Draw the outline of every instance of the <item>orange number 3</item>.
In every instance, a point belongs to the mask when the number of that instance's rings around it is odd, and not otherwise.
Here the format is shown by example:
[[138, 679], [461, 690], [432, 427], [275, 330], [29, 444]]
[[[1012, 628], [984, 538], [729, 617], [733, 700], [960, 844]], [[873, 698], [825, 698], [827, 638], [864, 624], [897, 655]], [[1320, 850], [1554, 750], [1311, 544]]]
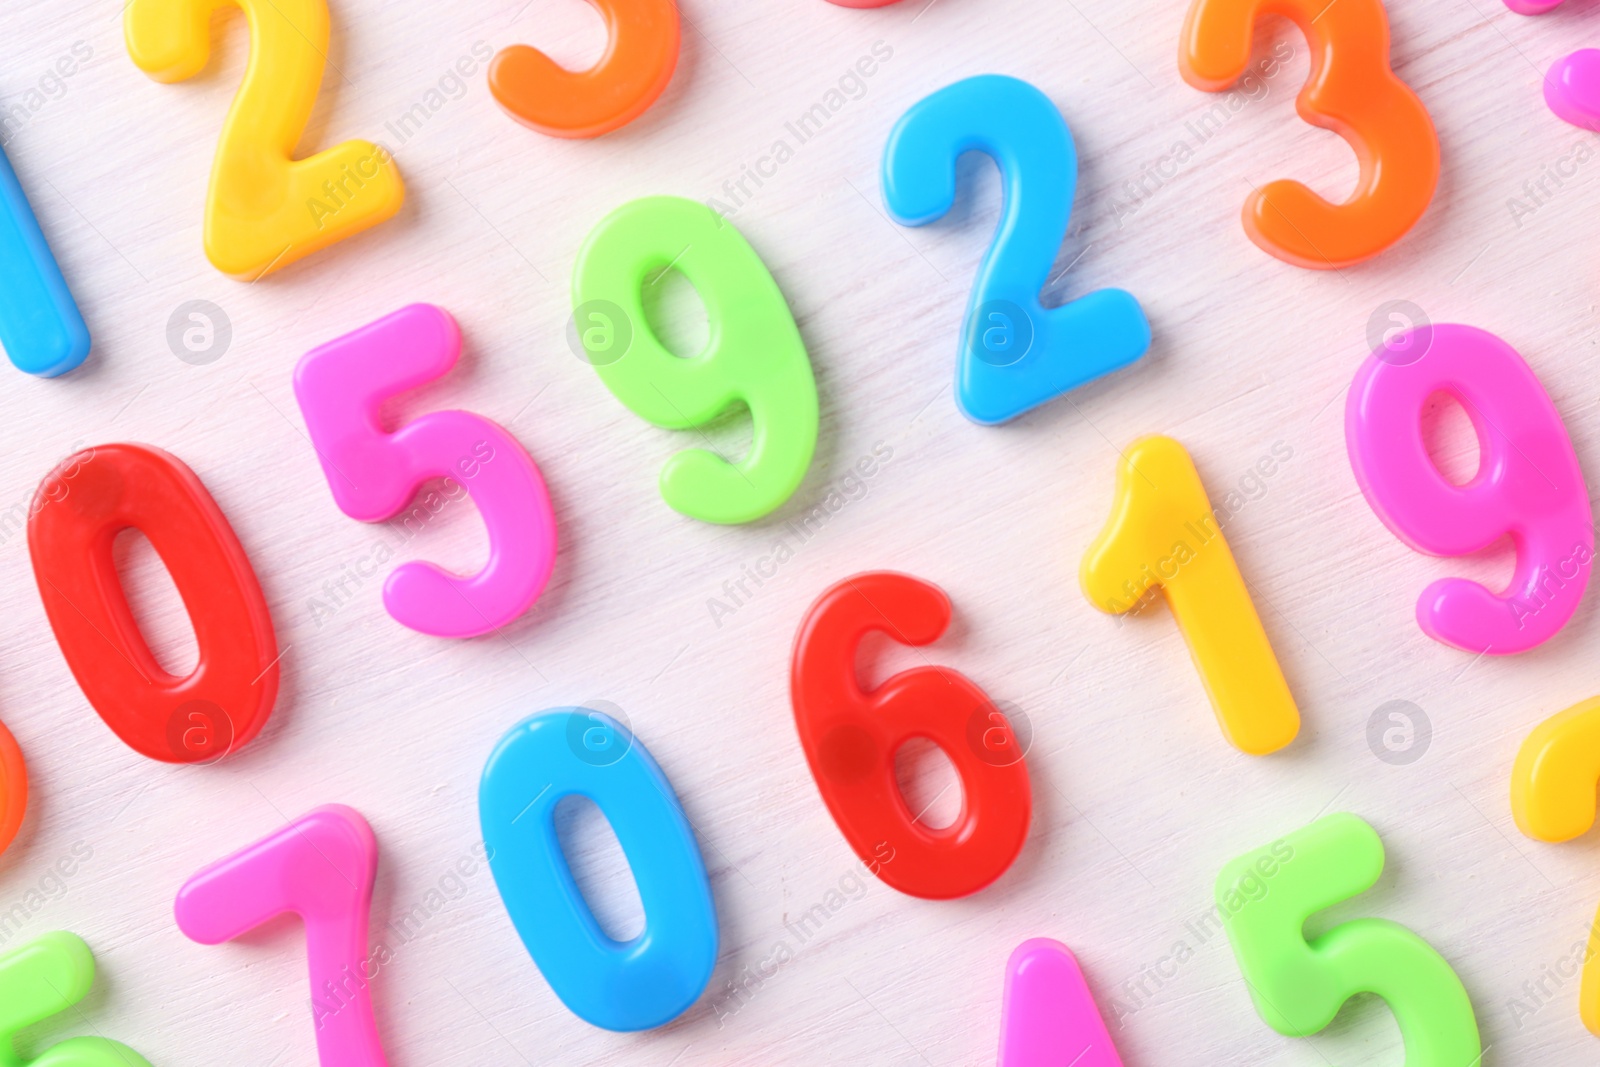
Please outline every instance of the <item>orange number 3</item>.
[[221, 272], [250, 281], [394, 216], [404, 200], [403, 187], [391, 155], [369, 141], [351, 140], [299, 161], [292, 157], [314, 105], [326, 61], [331, 27], [326, 0], [129, 0], [123, 22], [127, 47], [137, 67], [159, 82], [178, 82], [201, 72], [209, 60], [211, 15], [231, 3], [246, 12], [252, 36], [251, 58], [219, 139], [205, 207], [204, 242], [207, 257]]
[[543, 53], [527, 45], [510, 45], [495, 56], [488, 75], [492, 95], [511, 116], [531, 128], [551, 136], [582, 139], [596, 137], [628, 124], [649, 108], [666, 87], [674, 74], [680, 47], [680, 19], [675, 0], [590, 0], [606, 22], [609, 43], [600, 61], [588, 71], [572, 72], [561, 67]]
[[1270, 255], [1304, 268], [1333, 269], [1365, 261], [1398, 241], [1421, 217], [1434, 193], [1440, 170], [1438, 138], [1423, 103], [1390, 69], [1388, 20], [1381, 0], [1192, 0], [1181, 39], [1179, 61], [1183, 79], [1197, 88], [1216, 93], [1232, 86], [1247, 69], [1255, 22], [1264, 15], [1283, 15], [1297, 24], [1310, 44], [1313, 69], [1297, 100], [1297, 112], [1306, 122], [1341, 134], [1356, 152], [1361, 170], [1355, 192], [1342, 204], [1332, 204], [1298, 181], [1276, 180], [1253, 192], [1244, 205], [1243, 222], [1249, 238]]

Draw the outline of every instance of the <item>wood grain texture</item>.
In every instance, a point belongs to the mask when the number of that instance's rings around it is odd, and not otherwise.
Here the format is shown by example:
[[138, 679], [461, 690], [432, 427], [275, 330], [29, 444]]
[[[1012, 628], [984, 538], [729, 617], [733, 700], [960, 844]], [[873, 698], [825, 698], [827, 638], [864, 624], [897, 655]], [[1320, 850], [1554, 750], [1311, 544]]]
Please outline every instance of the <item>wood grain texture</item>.
[[[28, 754], [34, 803], [19, 840], [0, 860], [0, 913], [24, 903], [20, 940], [65, 927], [89, 940], [101, 971], [84, 1013], [39, 1028], [32, 1045], [92, 1029], [131, 1044], [159, 1067], [216, 1062], [306, 1064], [315, 1057], [300, 932], [288, 921], [214, 949], [184, 940], [170, 914], [176, 888], [201, 866], [323, 802], [356, 806], [381, 840], [374, 930], [441, 899], [374, 984], [378, 1020], [392, 1064], [973, 1064], [995, 1057], [1004, 960], [1025, 937], [1058, 937], [1077, 951], [1129, 1065], [1399, 1063], [1396, 1028], [1380, 1004], [1357, 1004], [1314, 1040], [1280, 1039], [1255, 1016], [1227, 945], [1191, 933], [1223, 862], [1336, 808], [1368, 817], [1390, 850], [1381, 884], [1319, 922], [1373, 913], [1411, 925], [1455, 964], [1475, 1001], [1490, 1063], [1574, 1063], [1594, 1047], [1576, 1016], [1577, 980], [1545, 977], [1586, 933], [1600, 897], [1600, 842], [1545, 846], [1521, 839], [1510, 817], [1507, 778], [1519, 740], [1541, 719], [1595, 692], [1596, 597], [1547, 647], [1513, 659], [1475, 659], [1424, 638], [1411, 615], [1416, 594], [1440, 574], [1505, 575], [1505, 560], [1437, 561], [1414, 554], [1384, 529], [1357, 492], [1342, 442], [1343, 392], [1366, 351], [1369, 316], [1392, 298], [1499, 333], [1532, 363], [1565, 418], [1586, 471], [1600, 473], [1594, 258], [1600, 143], [1546, 111], [1539, 80], [1551, 60], [1600, 38], [1600, 12], [1577, 4], [1528, 20], [1489, 0], [1394, 0], [1394, 66], [1429, 106], [1443, 143], [1444, 175], [1434, 206], [1404, 242], [1374, 262], [1332, 274], [1287, 268], [1247, 243], [1237, 213], [1251, 185], [1291, 175], [1340, 198], [1356, 172], [1345, 142], [1294, 117], [1307, 49], [1287, 23], [1260, 32], [1257, 52], [1292, 51], [1284, 68], [1202, 140], [1189, 127], [1216, 103], [1177, 76], [1178, 0], [917, 0], [864, 12], [812, 0], [684, 0], [684, 55], [673, 85], [640, 121], [595, 143], [540, 138], [498, 112], [478, 71], [452, 100], [451, 69], [478, 44], [532, 43], [577, 66], [599, 53], [599, 22], [580, 0], [461, 4], [334, 0], [331, 61], [302, 153], [358, 135], [390, 144], [408, 187], [397, 219], [254, 285], [219, 276], [200, 254], [200, 209], [216, 135], [247, 56], [243, 18], [219, 17], [213, 67], [180, 86], [147, 81], [125, 56], [116, 4], [14, 0], [0, 7], [0, 105], [26, 107], [6, 147], [96, 336], [89, 364], [58, 382], [6, 372], [0, 423], [0, 714]], [[824, 415], [816, 465], [790, 505], [749, 528], [712, 528], [675, 515], [658, 500], [655, 472], [685, 441], [623, 410], [566, 344], [569, 266], [592, 223], [623, 201], [650, 193], [716, 198], [878, 41], [893, 57], [732, 216], [787, 293], [816, 368]], [[192, 465], [229, 516], [261, 575], [284, 651], [282, 696], [267, 730], [238, 757], [207, 769], [156, 766], [120, 745], [81, 698], [44, 620], [21, 534], [3, 518], [77, 442], [154, 443]], [[440, 885], [477, 842], [476, 778], [495, 739], [524, 714], [593, 699], [620, 706], [680, 792], [713, 873], [724, 955], [703, 1003], [665, 1030], [623, 1037], [594, 1030], [561, 1007], [516, 939], [487, 871]], [[1035, 829], [1016, 867], [976, 899], [929, 904], [865, 881], [818, 798], [790, 724], [785, 671], [794, 628], [815, 595], [842, 575], [887, 565], [940, 583], [958, 608], [953, 632], [925, 653], [1026, 711], [1034, 728]], [[326, 618], [310, 603], [393, 530], [350, 522], [335, 509], [303, 432], [288, 375], [307, 349], [418, 299], [443, 305], [461, 320], [467, 350], [455, 374], [395, 405], [396, 417], [457, 405], [503, 422], [523, 441], [549, 480], [563, 542], [554, 580], [535, 610], [501, 635], [462, 643], [425, 638], [389, 620], [372, 578]], [[876, 173], [885, 136], [901, 112], [935, 87], [984, 70], [1029, 78], [1060, 104], [1084, 161], [1072, 232], [1057, 263], [1061, 298], [1116, 284], [1141, 298], [1156, 336], [1147, 360], [999, 429], [968, 425], [951, 400], [955, 341], [971, 278], [997, 221], [998, 183], [989, 164], [967, 161], [957, 211], [934, 227], [904, 231], [884, 219]], [[1216, 499], [1280, 440], [1294, 453], [1227, 529], [1305, 718], [1300, 740], [1269, 760], [1241, 756], [1223, 744], [1178, 632], [1161, 607], [1119, 626], [1078, 593], [1076, 563], [1108, 511], [1116, 449], [1148, 431], [1182, 439]], [[893, 457], [730, 616], [707, 607], [880, 443]], [[1380, 763], [1366, 744], [1367, 717], [1391, 699], [1415, 701], [1433, 721], [1431, 750], [1409, 767]], [[171, 311], [191, 298], [214, 301], [232, 320], [232, 347], [205, 367], [175, 359], [165, 336]], [[485, 551], [475, 515], [461, 505], [404, 544], [399, 556], [469, 567]], [[147, 597], [151, 634], [168, 655], [183, 644], [173, 601]], [[629, 909], [582, 813], [576, 821], [609, 909]], [[783, 941], [796, 953], [741, 1002], [727, 991]], [[844, 885], [843, 903], [803, 945], [787, 925]], [[386, 127], [437, 90], [441, 104], [403, 144]], [[78, 41], [93, 54], [69, 79], [40, 83]], [[60, 887], [49, 872], [79, 841], [93, 855]], [[130, 545], [133, 584], [158, 593], [155, 561]], [[875, 676], [921, 661], [901, 648], [876, 647]], [[1561, 162], [1531, 213], [1507, 206]], [[1172, 176], [1130, 191], [1157, 164]]]

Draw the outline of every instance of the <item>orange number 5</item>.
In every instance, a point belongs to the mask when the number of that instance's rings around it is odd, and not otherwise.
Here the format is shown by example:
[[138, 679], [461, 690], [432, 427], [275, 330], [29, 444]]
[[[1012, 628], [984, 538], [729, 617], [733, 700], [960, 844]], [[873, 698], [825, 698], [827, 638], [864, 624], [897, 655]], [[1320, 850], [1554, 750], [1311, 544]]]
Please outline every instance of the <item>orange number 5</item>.
[[1247, 69], [1255, 22], [1264, 15], [1283, 15], [1297, 24], [1311, 45], [1311, 73], [1297, 100], [1297, 112], [1307, 123], [1336, 132], [1348, 141], [1358, 156], [1360, 174], [1355, 191], [1343, 204], [1331, 204], [1298, 180], [1276, 180], [1253, 192], [1243, 208], [1243, 224], [1251, 240], [1270, 255], [1304, 268], [1333, 269], [1365, 261], [1398, 241], [1420, 218], [1434, 194], [1440, 167], [1438, 139], [1427, 111], [1415, 93], [1393, 73], [1389, 61], [1389, 26], [1380, 0], [1192, 0], [1181, 38], [1179, 62], [1183, 78], [1196, 88], [1216, 93], [1232, 86]]

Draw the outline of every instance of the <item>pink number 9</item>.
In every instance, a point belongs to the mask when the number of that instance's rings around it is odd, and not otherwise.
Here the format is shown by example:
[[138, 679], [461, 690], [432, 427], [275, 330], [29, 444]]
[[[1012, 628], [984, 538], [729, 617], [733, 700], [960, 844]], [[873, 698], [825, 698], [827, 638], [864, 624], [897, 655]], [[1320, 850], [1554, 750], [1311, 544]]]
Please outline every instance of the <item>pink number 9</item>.
[[469, 637], [487, 633], [515, 619], [534, 602], [550, 577], [556, 549], [555, 521], [547, 490], [533, 459], [507, 431], [479, 415], [460, 411], [431, 412], [390, 433], [380, 424], [380, 405], [387, 399], [441, 377], [455, 365], [462, 343], [454, 317], [434, 305], [414, 304], [307, 353], [295, 371], [295, 393], [336, 503], [347, 516], [372, 523], [395, 516], [428, 478], [443, 477], [467, 488], [488, 529], [490, 549], [487, 565], [474, 577], [456, 577], [429, 563], [414, 561], [398, 566], [385, 581], [384, 602], [392, 617], [411, 629], [436, 636]]
[[[1508, 654], [1532, 649], [1555, 635], [1574, 613], [1588, 582], [1595, 537], [1587, 487], [1565, 426], [1544, 388], [1519, 354], [1495, 335], [1466, 325], [1435, 325], [1403, 331], [1373, 353], [1358, 372], [1347, 399], [1346, 440], [1354, 472], [1367, 501], [1388, 528], [1416, 550], [1440, 557], [1475, 553], [1509, 534], [1516, 551], [1516, 570], [1504, 594], [1497, 595], [1475, 581], [1455, 577], [1436, 580], [1424, 590], [1415, 610], [1421, 628], [1436, 640], [1473, 653]], [[1432, 462], [1421, 429], [1421, 414], [1429, 397], [1442, 391], [1462, 404], [1476, 429], [1480, 453], [1479, 472], [1466, 485], [1452, 485]]]

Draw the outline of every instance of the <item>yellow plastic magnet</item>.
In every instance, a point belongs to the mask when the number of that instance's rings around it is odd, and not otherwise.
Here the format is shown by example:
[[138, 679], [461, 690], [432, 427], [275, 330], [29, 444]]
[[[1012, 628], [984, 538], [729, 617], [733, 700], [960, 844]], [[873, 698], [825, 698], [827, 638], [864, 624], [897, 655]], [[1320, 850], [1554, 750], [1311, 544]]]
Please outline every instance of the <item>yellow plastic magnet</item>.
[[204, 212], [204, 248], [214, 267], [239, 279], [253, 280], [394, 216], [404, 200], [404, 189], [391, 154], [366, 140], [351, 140], [299, 161], [292, 158], [317, 98], [329, 45], [330, 23], [326, 0], [129, 0], [124, 15], [125, 42], [136, 66], [158, 82], [179, 82], [201, 72], [209, 60], [211, 15], [226, 4], [236, 4], [247, 16], [252, 38], [248, 66], [219, 138]]
[[1516, 824], [1524, 835], [1543, 842], [1560, 843], [1580, 837], [1594, 825], [1597, 806], [1597, 785], [1600, 781], [1600, 696], [1582, 702], [1546, 720], [1533, 730], [1522, 744], [1514, 764], [1511, 782], [1511, 806]]
[[1264, 755], [1287, 746], [1299, 733], [1298, 709], [1189, 453], [1174, 438], [1151, 435], [1134, 442], [1117, 466], [1115, 497], [1110, 520], [1081, 560], [1080, 585], [1093, 606], [1109, 614], [1123, 614], [1138, 605], [1153, 588], [1160, 587], [1186, 640], [1226, 740], [1247, 754]]
[[[1514, 764], [1511, 781], [1511, 804], [1516, 825], [1526, 836], [1545, 842], [1560, 843], [1580, 837], [1594, 825], [1597, 805], [1596, 792], [1600, 777], [1600, 697], [1591, 698], [1553, 716], [1535, 728], [1523, 742]], [[1596, 916], [1584, 958], [1579, 995], [1580, 1016], [1588, 1031], [1600, 1037], [1600, 940], [1600, 915]]]

